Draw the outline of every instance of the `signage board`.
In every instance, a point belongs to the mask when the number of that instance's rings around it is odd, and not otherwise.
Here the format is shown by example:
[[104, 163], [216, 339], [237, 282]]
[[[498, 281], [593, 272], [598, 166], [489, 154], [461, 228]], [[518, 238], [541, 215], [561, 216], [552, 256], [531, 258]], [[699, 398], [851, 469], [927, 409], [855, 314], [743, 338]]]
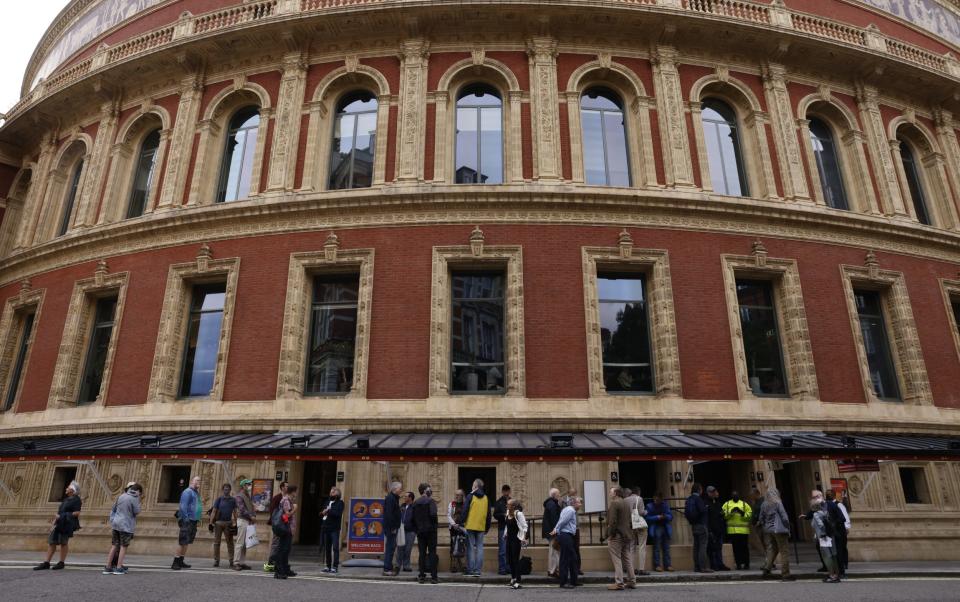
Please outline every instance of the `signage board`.
[[846, 459], [837, 461], [837, 465], [839, 473], [864, 472], [880, 472], [879, 462], [876, 460], [862, 460], [858, 459], [854, 460]]
[[352, 498], [348, 504], [349, 514], [349, 528], [347, 552], [351, 554], [382, 554], [386, 551], [383, 530], [383, 500], [376, 498]]
[[269, 512], [270, 504], [273, 493], [273, 481], [270, 479], [254, 479], [252, 484], [251, 499], [256, 512]]

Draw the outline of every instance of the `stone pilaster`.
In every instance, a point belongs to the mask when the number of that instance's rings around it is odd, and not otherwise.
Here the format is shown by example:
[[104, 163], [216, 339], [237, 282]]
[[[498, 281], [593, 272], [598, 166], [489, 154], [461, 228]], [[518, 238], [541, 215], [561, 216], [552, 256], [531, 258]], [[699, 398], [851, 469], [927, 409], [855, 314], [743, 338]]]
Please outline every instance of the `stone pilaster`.
[[34, 171], [31, 178], [31, 184], [28, 195], [24, 202], [22, 225], [14, 250], [25, 249], [33, 244], [43, 200], [46, 196], [46, 190], [49, 186], [51, 166], [56, 148], [56, 134], [50, 134], [41, 144], [39, 157]]
[[302, 53], [298, 52], [289, 54], [284, 57], [284, 66], [275, 115], [274, 133], [271, 152], [266, 192], [292, 190], [294, 186], [297, 148], [299, 143], [301, 111], [304, 101], [306, 84], [307, 64]]
[[780, 64], [769, 63], [764, 66], [763, 79], [767, 108], [770, 116], [775, 146], [780, 159], [779, 165], [785, 200], [807, 201], [811, 200], [803, 167], [795, 123], [785, 79], [785, 68]]
[[908, 216], [900, 190], [896, 172], [896, 168], [890, 150], [877, 100], [877, 89], [871, 86], [859, 85], [857, 92], [857, 103], [863, 125], [870, 150], [871, 161], [883, 211], [888, 214], [904, 218]]
[[195, 72], [183, 80], [180, 95], [175, 123], [173, 127], [168, 148], [169, 157], [161, 196], [156, 205], [156, 210], [168, 210], [180, 205], [184, 196], [187, 176], [191, 159], [191, 154], [203, 87], [202, 77]]
[[956, 133], [955, 124], [951, 113], [942, 109], [934, 112], [937, 138], [945, 159], [945, 173], [950, 183], [953, 193], [952, 199], [949, 193], [944, 200], [953, 223], [946, 226], [952, 229], [960, 229], [960, 221], [957, 214], [958, 208], [957, 204], [960, 200], [960, 146]]
[[116, 102], [110, 101], [102, 105], [100, 123], [90, 156], [84, 179], [83, 188], [78, 196], [76, 214], [73, 226], [79, 228], [88, 227], [96, 224], [96, 216], [102, 181], [102, 176], [106, 171], [118, 123], [119, 109]]
[[659, 123], [663, 148], [663, 158], [667, 188], [694, 186], [693, 173], [687, 131], [685, 114], [679, 75], [676, 64], [677, 52], [675, 48], [667, 46], [657, 46], [653, 55], [653, 65]]
[[398, 141], [396, 179], [400, 181], [414, 182], [423, 180], [423, 157], [426, 104], [427, 71], [429, 54], [427, 41], [422, 38], [412, 38], [402, 42], [400, 47], [401, 65], [401, 84], [399, 108]]
[[542, 36], [531, 38], [527, 43], [527, 48], [531, 78], [531, 99], [533, 152], [534, 158], [534, 179], [541, 181], [559, 181], [562, 175], [559, 128], [559, 107], [556, 60], [557, 52], [557, 44], [553, 38]]

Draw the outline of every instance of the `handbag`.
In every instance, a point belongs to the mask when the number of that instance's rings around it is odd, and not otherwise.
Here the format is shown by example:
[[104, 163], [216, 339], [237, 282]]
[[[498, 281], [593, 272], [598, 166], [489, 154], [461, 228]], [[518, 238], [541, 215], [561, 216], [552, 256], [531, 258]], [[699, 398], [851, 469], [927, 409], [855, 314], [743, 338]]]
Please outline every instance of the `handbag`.
[[256, 527], [253, 525], [247, 525], [245, 535], [245, 547], [249, 549], [259, 544], [259, 540], [256, 533]]
[[451, 556], [459, 558], [465, 556], [466, 538], [462, 533], [457, 533], [452, 536], [451, 543]]
[[639, 497], [638, 497], [632, 510], [631, 513], [632, 528], [635, 530], [646, 529], [648, 528], [647, 522], [645, 521], [644, 517], [640, 515], [638, 507], [639, 505]]
[[236, 537], [238, 534], [238, 528], [236, 524], [231, 524], [228, 530], [231, 537]]
[[519, 561], [521, 575], [530, 575], [532, 572], [533, 565], [531, 557], [527, 556], [522, 556]]
[[399, 547], [406, 547], [406, 541], [405, 530], [402, 526], [398, 529], [396, 545]]

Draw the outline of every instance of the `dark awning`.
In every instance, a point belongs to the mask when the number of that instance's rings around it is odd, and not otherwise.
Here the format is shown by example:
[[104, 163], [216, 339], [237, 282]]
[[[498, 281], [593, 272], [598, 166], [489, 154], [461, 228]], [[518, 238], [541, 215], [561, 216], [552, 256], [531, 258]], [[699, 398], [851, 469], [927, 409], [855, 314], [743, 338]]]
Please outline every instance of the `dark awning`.
[[618, 459], [743, 459], [748, 458], [787, 459], [814, 458], [905, 459], [918, 458], [960, 460], [960, 438], [885, 434], [829, 434], [816, 432], [688, 433], [677, 431], [608, 431], [601, 432], [576, 432], [552, 442], [554, 433], [538, 432], [361, 433], [346, 431], [321, 431], [254, 433], [165, 433], [63, 436], [44, 438], [0, 439], [0, 459], [8, 461], [23, 458], [86, 458], [110, 455], [176, 455], [183, 456], [285, 458], [299, 455], [303, 459], [390, 459], [400, 457], [428, 457], [440, 459], [466, 459], [474, 456], [545, 459], [579, 457]]

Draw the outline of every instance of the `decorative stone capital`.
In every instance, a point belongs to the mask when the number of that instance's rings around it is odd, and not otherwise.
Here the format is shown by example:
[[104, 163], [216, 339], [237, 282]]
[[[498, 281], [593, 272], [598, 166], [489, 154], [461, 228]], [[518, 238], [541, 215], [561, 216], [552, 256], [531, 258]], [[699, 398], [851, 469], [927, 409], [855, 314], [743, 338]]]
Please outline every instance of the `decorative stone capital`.
[[527, 52], [530, 57], [536, 61], [543, 61], [552, 62], [557, 54], [557, 41], [551, 37], [545, 36], [538, 36], [529, 39], [527, 42]]
[[471, 232], [469, 239], [470, 246], [472, 254], [477, 257], [481, 256], [483, 252], [485, 240], [485, 235], [478, 225]]
[[337, 259], [337, 254], [341, 246], [339, 238], [333, 231], [327, 237], [323, 247], [325, 260], [329, 262], [335, 262]]

